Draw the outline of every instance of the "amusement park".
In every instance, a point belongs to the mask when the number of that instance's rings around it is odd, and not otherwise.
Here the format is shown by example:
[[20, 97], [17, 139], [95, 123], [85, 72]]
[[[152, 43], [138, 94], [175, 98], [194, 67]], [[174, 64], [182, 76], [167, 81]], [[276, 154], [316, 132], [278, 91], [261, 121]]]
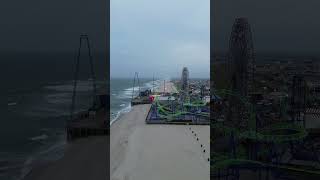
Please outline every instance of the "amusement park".
[[[319, 72], [302, 65], [292, 63], [282, 64], [278, 74], [271, 74], [272, 69], [279, 67], [279, 62], [276, 66], [272, 62], [267, 65], [256, 61], [254, 52], [252, 35], [250, 26], [246, 18], [237, 18], [233, 24], [229, 44], [229, 51], [224, 63], [214, 64], [213, 71], [224, 69], [224, 74], [211, 80], [211, 125], [210, 152], [211, 178], [216, 179], [242, 180], [247, 179], [263, 180], [286, 179], [320, 179], [320, 128], [319, 123], [320, 119], [319, 94]], [[270, 73], [264, 70], [270, 68]], [[315, 75], [309, 75], [311, 70]], [[297, 70], [302, 67], [306, 68], [302, 70]]]
[[[160, 87], [146, 90], [143, 92], [139, 92], [137, 97], [132, 98], [132, 105], [139, 104], [151, 104], [151, 107], [146, 119], [146, 124], [170, 124], [209, 125], [210, 120], [209, 116], [210, 110], [210, 93], [209, 80], [189, 80], [189, 71], [185, 66], [182, 71], [181, 79], [177, 80], [167, 81], [165, 80], [162, 82]], [[136, 74], [134, 80], [136, 82], [139, 84], [138, 74]]]

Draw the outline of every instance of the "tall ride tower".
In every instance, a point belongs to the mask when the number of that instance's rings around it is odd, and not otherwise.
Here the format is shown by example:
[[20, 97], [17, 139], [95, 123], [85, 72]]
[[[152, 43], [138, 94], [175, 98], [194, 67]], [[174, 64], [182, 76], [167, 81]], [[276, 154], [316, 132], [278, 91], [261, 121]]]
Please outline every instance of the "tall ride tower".
[[181, 84], [181, 90], [182, 100], [185, 100], [188, 95], [189, 91], [189, 72], [187, 68], [188, 67], [184, 67], [182, 71]]
[[255, 90], [253, 86], [254, 82], [255, 63], [254, 52], [252, 37], [251, 29], [247, 19], [245, 18], [236, 18], [233, 25], [231, 34], [229, 42], [229, 52], [228, 63], [229, 74], [232, 81], [231, 89], [237, 93], [242, 96], [246, 96]]
[[[236, 94], [240, 97], [245, 98], [250, 98], [248, 97], [254, 90], [254, 74], [255, 70], [254, 53], [251, 30], [250, 26], [246, 18], [237, 18], [232, 26], [232, 30], [229, 42], [228, 63], [228, 75], [230, 82], [230, 90]], [[234, 96], [228, 97], [229, 104], [229, 108], [226, 116], [228, 121], [230, 121], [238, 127], [247, 126], [247, 125], [248, 113], [246, 109], [244, 109], [243, 102], [240, 101], [240, 99]]]

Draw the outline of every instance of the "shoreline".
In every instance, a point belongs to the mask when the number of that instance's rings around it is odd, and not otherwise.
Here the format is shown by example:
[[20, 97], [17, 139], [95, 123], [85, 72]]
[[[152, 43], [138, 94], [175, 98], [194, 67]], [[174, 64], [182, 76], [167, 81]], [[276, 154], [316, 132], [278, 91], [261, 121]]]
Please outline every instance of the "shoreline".
[[[110, 127], [117, 121], [119, 120], [117, 119], [121, 119], [121, 115], [122, 116], [127, 113], [128, 113], [133, 110], [132, 109], [131, 103], [130, 101], [129, 105], [121, 109], [116, 112], [118, 114], [112, 119], [110, 119]], [[166, 90], [169, 89], [169, 92], [177, 92], [177, 89], [172, 81], [168, 81], [165, 88]], [[160, 85], [159, 85], [155, 87], [154, 86], [155, 92], [162, 92], [164, 84], [161, 80]], [[152, 91], [152, 88], [151, 89]]]
[[[37, 165], [22, 179], [27, 180], [40, 180], [44, 179], [53, 180], [59, 179], [64, 180], [74, 179], [85, 180], [89, 179], [102, 180], [109, 179], [109, 174], [111, 180], [127, 179], [134, 180], [160, 180], [164, 179], [191, 180], [195, 179], [204, 180], [210, 178], [210, 165], [208, 159], [210, 156], [210, 126], [186, 125], [148, 125], [145, 121], [152, 104], [133, 105], [128, 112], [120, 113], [119, 117], [110, 124], [110, 136], [94, 136], [78, 139], [72, 142], [66, 144], [64, 154], [62, 158], [55, 161]], [[165, 83], [170, 91], [174, 90], [172, 83]]]
[[[197, 179], [202, 180], [206, 180], [210, 178], [210, 166], [209, 162], [210, 154], [210, 125], [204, 125], [200, 126], [196, 125], [188, 125], [146, 124], [146, 117], [151, 107], [151, 104], [133, 105], [130, 112], [122, 114], [110, 127], [110, 180], [128, 179], [133, 180], [161, 180], [165, 179], [190, 180]], [[166, 83], [166, 86], [172, 86], [165, 89], [171, 92], [175, 90], [172, 83]], [[165, 88], [160, 86], [158, 92]]]
[[[115, 117], [111, 120], [110, 118], [110, 124], [109, 122], [110, 127], [117, 121], [119, 120], [117, 119], [120, 119], [122, 115], [128, 113], [132, 110], [132, 106], [129, 104], [130, 105], [118, 111], [116, 117]], [[128, 111], [125, 110], [128, 109]]]
[[[112, 124], [116, 122], [123, 114], [128, 113], [132, 110], [131, 101], [131, 97], [128, 105], [129, 106], [126, 106], [120, 109], [113, 113], [117, 115], [112, 119], [111, 118], [111, 113], [110, 116], [110, 122], [109, 124], [111, 128]], [[154, 87], [155, 90], [159, 89], [159, 86], [163, 85], [163, 82], [159, 82], [162, 80], [155, 80], [161, 84]], [[127, 88], [124, 90], [130, 90], [130, 93], [133, 87], [129, 87], [131, 88]], [[144, 84], [152, 83], [152, 81], [149, 81]], [[152, 87], [148, 87], [147, 89], [151, 89], [152, 91]], [[135, 89], [137, 88], [136, 86]]]

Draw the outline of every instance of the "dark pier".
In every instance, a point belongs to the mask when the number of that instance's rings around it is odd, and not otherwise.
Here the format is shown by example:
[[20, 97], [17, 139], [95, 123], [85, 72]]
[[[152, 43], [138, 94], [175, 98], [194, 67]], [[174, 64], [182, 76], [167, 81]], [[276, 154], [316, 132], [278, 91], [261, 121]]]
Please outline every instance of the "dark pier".
[[[108, 115], [107, 104], [109, 96], [106, 94], [107, 90], [102, 87], [100, 94], [97, 94], [96, 79], [93, 64], [93, 58], [91, 52], [90, 44], [88, 36], [84, 34], [80, 36], [80, 44], [76, 61], [76, 69], [74, 77], [74, 83], [72, 100], [70, 120], [66, 122], [67, 139], [72, 140], [78, 138], [91, 136], [102, 135], [109, 135], [109, 126]], [[92, 82], [93, 90], [92, 94], [93, 102], [92, 106], [87, 110], [83, 112], [78, 113], [74, 113], [75, 109], [77, 89], [77, 85], [79, 76], [80, 62], [81, 53], [82, 45], [86, 46], [88, 50], [88, 54], [90, 65], [91, 78]]]
[[106, 95], [100, 95], [100, 105], [96, 108], [91, 108], [86, 111], [85, 111], [75, 114], [75, 116], [72, 121], [67, 122], [67, 136], [68, 140], [70, 140], [83, 137], [93, 136], [104, 135], [108, 135], [109, 133], [109, 126], [107, 120], [107, 111], [106, 106], [103, 99], [105, 99]]

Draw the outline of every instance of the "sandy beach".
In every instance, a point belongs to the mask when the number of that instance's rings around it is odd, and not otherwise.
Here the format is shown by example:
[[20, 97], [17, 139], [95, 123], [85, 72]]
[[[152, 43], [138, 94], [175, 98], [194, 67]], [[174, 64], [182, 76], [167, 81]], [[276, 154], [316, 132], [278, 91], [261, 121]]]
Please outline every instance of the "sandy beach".
[[[210, 179], [210, 171], [208, 158], [210, 153], [210, 146], [209, 142], [210, 134], [210, 126], [172, 125], [148, 125], [144, 122], [151, 105], [135, 105], [129, 113], [124, 114], [111, 126], [110, 147], [110, 168], [111, 180], [188, 180], [206, 180]], [[167, 90], [174, 91], [173, 83], [166, 83]]]
[[155, 92], [162, 93], [166, 92], [175, 93], [177, 92], [177, 90], [173, 83], [173, 82], [168, 81], [168, 83], [166, 80], [165, 84], [163, 81], [155, 90]]
[[109, 148], [108, 144], [109, 138], [108, 136], [95, 136], [97, 137], [92, 137], [75, 140], [75, 141], [67, 145], [65, 154], [62, 158], [55, 162], [50, 163], [39, 167], [36, 167], [23, 179], [28, 180], [87, 180], [91, 179], [96, 180], [109, 180]]
[[[81, 180], [86, 180], [90, 179], [97, 180], [177, 180], [208, 180], [210, 177], [209, 159], [210, 149], [209, 139], [210, 137], [210, 126], [172, 125], [148, 125], [144, 122], [151, 106], [150, 104], [133, 106], [130, 112], [121, 115], [118, 120], [113, 123], [110, 130], [111, 136], [99, 136], [79, 139], [67, 144], [65, 154], [60, 160], [34, 168], [25, 178], [25, 180], [70, 180], [74, 179]], [[173, 92], [175, 88], [171, 82], [166, 84], [166, 90]], [[110, 139], [110, 150], [108, 145]]]

